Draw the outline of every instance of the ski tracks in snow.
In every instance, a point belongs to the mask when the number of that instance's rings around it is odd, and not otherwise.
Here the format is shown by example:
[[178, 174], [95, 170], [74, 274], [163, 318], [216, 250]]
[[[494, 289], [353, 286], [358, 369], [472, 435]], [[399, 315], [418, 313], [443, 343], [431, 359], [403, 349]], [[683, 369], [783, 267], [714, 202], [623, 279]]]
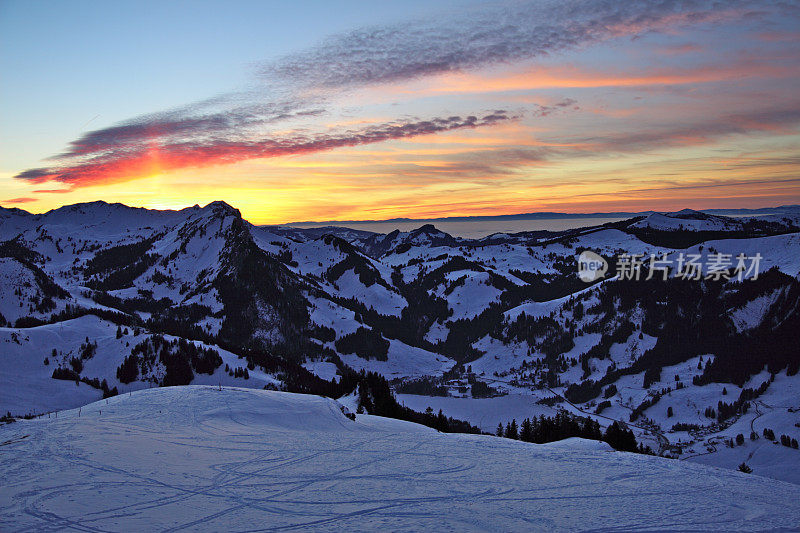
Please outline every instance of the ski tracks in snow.
[[783, 527], [800, 522], [800, 514], [789, 502], [800, 498], [800, 488], [771, 480], [651, 457], [576, 448], [540, 446], [486, 436], [445, 435], [407, 423], [369, 417], [347, 420], [332, 401], [280, 393], [198, 390], [150, 391], [113, 401], [99, 413], [28, 421], [0, 429], [0, 461], [5, 485], [0, 492], [0, 530], [35, 531], [227, 530], [232, 531], [335, 530], [572, 530], [590, 527], [608, 531], [651, 523], [661, 529], [732, 529], [754, 527]]

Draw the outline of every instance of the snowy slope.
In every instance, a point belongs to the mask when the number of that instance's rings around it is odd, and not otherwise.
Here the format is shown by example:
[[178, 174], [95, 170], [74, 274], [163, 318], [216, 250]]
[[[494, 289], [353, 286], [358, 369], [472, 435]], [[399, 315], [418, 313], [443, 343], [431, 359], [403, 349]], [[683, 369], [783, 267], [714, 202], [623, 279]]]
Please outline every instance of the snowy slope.
[[177, 223], [188, 215], [200, 211], [200, 207], [196, 206], [178, 211], [166, 210], [154, 210], [130, 207], [120, 204], [110, 204], [99, 201], [66, 206], [41, 214], [32, 214], [16, 209], [0, 208], [0, 240], [10, 239], [23, 232], [34, 233], [38, 227], [45, 227], [57, 237], [65, 238], [69, 236], [78, 237], [84, 232], [100, 238], [122, 237], [126, 235], [141, 237], [146, 234], [154, 233], [157, 229]]
[[34, 265], [27, 265], [16, 259], [9, 257], [0, 257], [0, 316], [9, 324], [14, 324], [20, 317], [34, 317], [38, 319], [44, 318], [55, 312], [62, 311], [69, 300], [62, 296], [69, 296], [65, 293], [60, 297], [55, 293], [60, 293], [64, 290], [47, 282], [50, 280], [37, 277]]
[[736, 262], [736, 256], [743, 254], [747, 257], [754, 257], [759, 253], [761, 257], [759, 271], [764, 272], [770, 268], [775, 267], [787, 274], [795, 277], [800, 275], [800, 233], [789, 234], [747, 239], [736, 239], [714, 240], [708, 241], [700, 245], [689, 248], [685, 254], [700, 254], [703, 258], [703, 262], [707, 261], [709, 253], [728, 254], [732, 256], [734, 266]]
[[452, 367], [454, 363], [449, 357], [408, 345], [400, 341], [391, 339], [386, 361], [364, 359], [354, 354], [340, 354], [341, 359], [349, 366], [358, 371], [362, 370], [377, 372], [390, 379], [399, 378], [441, 375], [445, 371]]
[[[41, 413], [80, 406], [101, 398], [103, 392], [80, 381], [52, 379], [53, 370], [58, 367], [69, 367], [69, 359], [79, 356], [80, 347], [87, 337], [97, 345], [95, 356], [83, 361], [82, 376], [107, 381], [110, 388], [116, 388], [122, 393], [154, 386], [140, 379], [127, 384], [120, 383], [116, 376], [117, 369], [136, 344], [148, 338], [147, 331], [135, 336], [132, 330], [117, 339], [117, 325], [91, 315], [75, 319], [31, 328], [0, 328], [0, 415], [9, 412], [17, 416]], [[222, 364], [212, 375], [195, 373], [193, 384], [232, 385], [259, 388], [281, 384], [274, 377], [258, 369], [249, 371], [249, 379], [230, 376], [224, 371], [226, 364], [231, 368], [244, 367], [248, 364], [230, 351], [211, 346], [221, 356]], [[164, 339], [173, 340], [177, 337], [166, 335]], [[195, 340], [197, 346], [210, 347]], [[54, 348], [58, 352], [56, 356], [51, 355]]]
[[112, 531], [159, 530], [241, 531], [259, 529], [311, 529], [319, 531], [530, 530], [743, 530], [793, 528], [800, 522], [800, 487], [755, 476], [660, 458], [609, 452], [605, 446], [576, 440], [543, 446], [485, 436], [448, 435], [408, 423], [367, 416], [348, 421], [336, 402], [316, 397], [274, 392], [206, 387], [185, 387], [144, 391], [105, 400], [55, 418], [26, 421], [0, 427], [0, 463], [5, 487], [0, 493], [0, 529], [41, 531], [67, 529]]
[[722, 216], [711, 215], [687, 209], [673, 213], [654, 213], [633, 224], [633, 227], [668, 231], [677, 230], [700, 231], [722, 231], [738, 229], [742, 227], [741, 221]]

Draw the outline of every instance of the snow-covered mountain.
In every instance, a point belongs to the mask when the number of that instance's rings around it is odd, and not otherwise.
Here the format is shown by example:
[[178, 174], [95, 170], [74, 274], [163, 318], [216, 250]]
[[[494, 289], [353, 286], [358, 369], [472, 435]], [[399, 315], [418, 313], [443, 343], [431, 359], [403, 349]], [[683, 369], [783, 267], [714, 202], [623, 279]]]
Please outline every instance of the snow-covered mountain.
[[631, 225], [637, 228], [647, 228], [670, 231], [675, 230], [700, 231], [729, 231], [734, 229], [739, 230], [743, 228], [743, 221], [723, 216], [712, 215], [692, 210], [687, 209], [672, 213], [654, 213]]
[[[22, 416], [73, 408], [106, 397], [161, 385], [201, 384], [289, 390], [336, 397], [354, 392], [362, 369], [385, 377], [403, 405], [423, 414], [428, 407], [493, 433], [498, 424], [561, 413], [590, 418], [605, 428], [618, 421], [633, 431], [640, 442], [660, 454], [734, 469], [744, 462], [759, 474], [800, 484], [800, 452], [791, 445], [800, 438], [800, 352], [795, 348], [800, 316], [800, 209], [736, 218], [687, 211], [651, 214], [605, 225], [565, 231], [498, 234], [477, 240], [452, 237], [428, 224], [413, 231], [378, 234], [344, 228], [255, 227], [223, 201], [176, 211], [156, 211], [97, 202], [64, 207], [41, 215], [0, 207], [0, 413]], [[651, 256], [676, 268], [693, 258], [712, 279], [662, 279], [661, 270], [649, 270]], [[577, 258], [588, 249], [609, 261], [607, 276], [589, 285], [577, 276]], [[624, 259], [641, 255], [641, 280], [623, 279]], [[734, 273], [737, 255], [759, 258], [758, 272]], [[721, 257], [729, 257], [728, 280], [708, 270]], [[377, 408], [364, 396], [352, 407]]]
[[365, 414], [349, 419], [335, 400], [281, 392], [211, 387], [172, 387], [124, 394], [72, 410], [0, 427], [1, 461], [4, 488], [0, 493], [0, 528], [4, 530], [100, 530], [105, 531], [303, 529], [318, 531], [420, 531], [427, 530], [506, 531], [641, 530], [792, 530], [800, 521], [800, 487], [756, 476], [665, 459], [612, 451], [605, 443], [576, 439], [540, 445], [479, 435], [443, 434], [423, 426]]

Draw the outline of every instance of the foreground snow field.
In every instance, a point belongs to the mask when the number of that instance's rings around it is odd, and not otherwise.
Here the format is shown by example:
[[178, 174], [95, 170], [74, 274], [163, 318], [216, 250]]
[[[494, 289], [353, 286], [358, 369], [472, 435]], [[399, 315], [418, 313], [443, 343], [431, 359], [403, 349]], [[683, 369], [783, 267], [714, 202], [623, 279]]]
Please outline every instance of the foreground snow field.
[[405, 422], [362, 415], [354, 422], [343, 415], [337, 402], [319, 397], [244, 389], [196, 386], [145, 390], [115, 397], [53, 416], [0, 426], [0, 530], [29, 531], [67, 530], [94, 531], [189, 530], [255, 531], [285, 529], [342, 530], [518, 530], [758, 530], [796, 527], [800, 522], [800, 487], [760, 477], [654, 457], [608, 451], [604, 444], [577, 440], [539, 446], [487, 436], [448, 435]]

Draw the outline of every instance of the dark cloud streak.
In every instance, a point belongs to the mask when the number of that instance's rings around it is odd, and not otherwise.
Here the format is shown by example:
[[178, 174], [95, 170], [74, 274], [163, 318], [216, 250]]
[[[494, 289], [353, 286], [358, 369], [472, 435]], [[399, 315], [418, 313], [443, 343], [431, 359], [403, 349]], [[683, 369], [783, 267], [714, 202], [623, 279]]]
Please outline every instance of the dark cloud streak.
[[254, 140], [234, 140], [223, 137], [200, 140], [187, 140], [159, 146], [155, 149], [136, 147], [123, 151], [115, 151], [106, 155], [100, 155], [75, 165], [53, 168], [31, 169], [16, 176], [34, 183], [56, 181], [74, 186], [81, 186], [126, 180], [147, 175], [155, 171], [161, 171], [226, 164], [257, 158], [265, 158], [315, 153], [343, 147], [349, 147], [465, 129], [487, 126], [516, 119], [503, 111], [495, 111], [480, 118], [476, 116], [436, 118], [430, 120], [400, 121], [354, 129], [310, 135], [300, 135]]
[[447, 19], [447, 25], [430, 22], [368, 28], [330, 37], [315, 47], [263, 67], [261, 73], [266, 80], [282, 79], [291, 83], [334, 88], [348, 86], [401, 81], [426, 76], [542, 57], [624, 35], [632, 36], [677, 25], [694, 24], [744, 15], [753, 11], [745, 1], [683, 0], [640, 1], [599, 0], [560, 0], [545, 2], [508, 2], [501, 8], [474, 10]]

